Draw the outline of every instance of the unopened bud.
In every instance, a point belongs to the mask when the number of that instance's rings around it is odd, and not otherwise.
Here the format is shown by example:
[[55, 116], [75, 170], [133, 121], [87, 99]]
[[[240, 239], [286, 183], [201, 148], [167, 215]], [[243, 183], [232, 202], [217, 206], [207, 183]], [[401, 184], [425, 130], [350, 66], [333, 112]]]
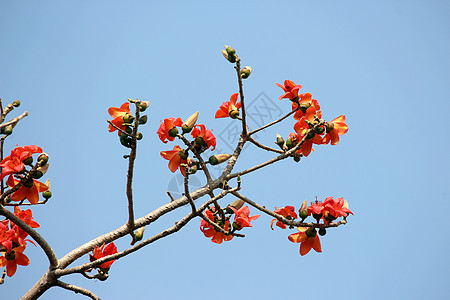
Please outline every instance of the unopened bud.
[[325, 123], [326, 132], [328, 133], [332, 130], [334, 129], [334, 123], [326, 122], [328, 123]]
[[141, 227], [136, 231], [134, 235], [135, 235], [135, 239], [136, 241], [140, 241], [142, 240], [145, 228], [145, 226], [144, 226], [142, 227]]
[[295, 156], [294, 155], [293, 160], [298, 163], [298, 161], [299, 163], [301, 159], [300, 156]]
[[49, 158], [48, 154], [44, 153], [40, 154], [38, 157], [38, 161], [40, 161], [42, 166], [46, 165], [48, 162]]
[[198, 136], [195, 138], [195, 144], [200, 145], [198, 146], [203, 146], [205, 143], [204, 139]]
[[125, 114], [123, 118], [124, 123], [129, 124], [130, 124], [134, 121], [134, 117], [130, 114]]
[[234, 221], [232, 225], [234, 229], [239, 231], [240, 230], [243, 228], [237, 223], [235, 222]]
[[317, 127], [315, 130], [316, 133], [320, 135], [324, 133], [325, 129], [323, 126], [319, 126], [321, 127]]
[[136, 134], [136, 139], [139, 140], [141, 140], [143, 138], [143, 134], [139, 132]]
[[308, 216], [307, 206], [307, 202], [305, 199], [301, 206], [299, 210], [299, 217], [303, 220], [307, 218]]
[[285, 141], [284, 140], [277, 132], [276, 138], [276, 142], [275, 143], [282, 149], [283, 149]]
[[0, 129], [0, 133], [3, 134], [8, 135], [12, 134], [13, 130], [13, 126], [12, 125], [9, 125], [5, 126]]
[[139, 120], [139, 124], [142, 125], [146, 124], [148, 119], [147, 115], [144, 115], [140, 117]]
[[33, 159], [31, 156], [23, 160], [23, 163], [26, 165], [31, 165], [33, 163]]
[[31, 179], [26, 181], [23, 183], [23, 187], [24, 186], [28, 188], [30, 188], [34, 186], [34, 182], [33, 179]]
[[236, 57], [235, 50], [227, 45], [225, 45], [225, 50], [222, 50], [222, 53], [225, 58], [230, 62], [232, 63], [236, 62]]
[[239, 199], [232, 202], [232, 203], [228, 205], [226, 209], [227, 209], [227, 212], [231, 214], [231, 213], [235, 212], [229, 207], [232, 207], [237, 210], [238, 210], [243, 206], [245, 202], [243, 200]]
[[183, 149], [181, 149], [178, 153], [181, 159], [186, 159], [188, 158], [188, 154], [187, 151], [186, 151]]
[[20, 102], [19, 100], [14, 100], [16, 101], [13, 101], [12, 105], [15, 107], [19, 107], [21, 103]]
[[300, 106], [300, 110], [304, 113], [306, 113], [307, 109], [312, 106], [311, 105], [309, 102], [301, 102], [299, 106]]
[[173, 128], [169, 130], [169, 136], [172, 137], [176, 137], [178, 133], [178, 129], [175, 127], [173, 127]]
[[195, 125], [197, 121], [199, 112], [198, 111], [192, 115], [186, 120], [182, 126], [183, 133], [189, 133]]
[[326, 229], [324, 228], [320, 228], [319, 231], [319, 235], [321, 236], [325, 236], [326, 234]]
[[252, 68], [249, 66], [244, 67], [241, 71], [241, 77], [244, 79], [248, 78], [250, 75], [252, 71]]
[[49, 164], [47, 164], [38, 168], [37, 169], [33, 174], [32, 176], [34, 179], [38, 179], [42, 177], [47, 171], [49, 167]]
[[149, 101], [141, 101], [140, 106], [140, 108], [139, 106], [141, 112], [144, 112], [149, 106]]
[[307, 232], [305, 232], [308, 237], [315, 237], [317, 234], [316, 229], [311, 227], [310, 227], [305, 231]]
[[214, 155], [209, 158], [209, 161], [211, 165], [216, 165], [224, 162], [228, 160], [232, 155], [228, 154], [216, 154], [218, 155]]

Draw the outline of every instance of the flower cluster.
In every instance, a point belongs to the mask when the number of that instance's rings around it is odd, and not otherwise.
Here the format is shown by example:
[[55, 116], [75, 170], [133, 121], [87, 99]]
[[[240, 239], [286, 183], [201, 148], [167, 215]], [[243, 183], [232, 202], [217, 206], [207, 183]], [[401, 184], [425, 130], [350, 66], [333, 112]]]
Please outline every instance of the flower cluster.
[[[26, 248], [28, 242], [35, 243], [27, 238], [28, 234], [24, 230], [10, 220], [7, 219], [0, 222], [0, 251], [2, 255], [0, 257], [0, 267], [6, 267], [8, 277], [11, 277], [16, 273], [17, 265], [26, 266], [31, 262], [23, 252]], [[15, 206], [14, 215], [16, 216], [29, 226], [33, 228], [37, 228], [41, 226], [37, 222], [33, 220], [31, 209], [23, 210], [23, 211], [17, 206]]]
[[[326, 226], [338, 218], [343, 217], [344, 221], [349, 214], [354, 214], [348, 207], [347, 201], [342, 198], [327, 197], [323, 202], [318, 201], [312, 202], [308, 207], [306, 199], [302, 204], [298, 212], [301, 219], [301, 223], [306, 225], [304, 221], [308, 216], [312, 216], [318, 222], [315, 224], [308, 224], [310, 227], [302, 226], [297, 227], [299, 232], [289, 235], [288, 239], [292, 242], [301, 244], [300, 249], [300, 253], [302, 256], [308, 253], [312, 249], [318, 252], [322, 252], [321, 247], [320, 240], [317, 234], [316, 228], [319, 228], [319, 235], [326, 235]], [[297, 215], [293, 206], [285, 206], [287, 207], [278, 208], [273, 212], [289, 220], [295, 221], [297, 219]], [[277, 226], [283, 229], [287, 228], [286, 224], [277, 219], [273, 219], [271, 223], [271, 229], [275, 221]], [[289, 228], [293, 228], [292, 224]], [[320, 223], [321, 219], [323, 223]]]
[[[200, 225], [200, 229], [206, 237], [211, 238], [211, 241], [215, 243], [220, 244], [224, 241], [232, 240], [234, 232], [239, 231], [245, 227], [252, 227], [251, 222], [261, 216], [259, 215], [250, 216], [250, 212], [248, 206], [242, 207], [244, 203], [242, 200], [237, 200], [231, 204], [225, 209], [217, 209], [214, 207], [206, 210], [205, 214], [208, 219], [224, 230], [227, 234], [216, 230], [209, 222], [202, 220]], [[234, 220], [230, 227], [230, 219], [234, 214]]]
[[277, 137], [277, 144], [284, 150], [288, 150], [295, 147], [300, 141], [304, 140], [302, 144], [297, 148], [296, 155], [308, 156], [313, 149], [313, 144], [319, 145], [331, 143], [331, 145], [336, 145], [339, 141], [339, 136], [344, 135], [349, 130], [346, 124], [345, 115], [342, 115], [329, 122], [322, 121], [322, 112], [319, 104], [316, 99], [312, 99], [312, 95], [309, 93], [297, 94], [302, 85], [295, 85], [295, 83], [289, 80], [285, 80], [284, 85], [276, 84], [286, 92], [278, 98], [282, 99], [287, 98], [292, 101], [292, 110], [295, 111], [294, 116], [296, 122], [294, 125], [294, 132], [290, 133], [286, 141], [283, 140], [281, 136]]
[[[187, 166], [191, 175], [199, 169], [199, 161], [189, 157], [189, 152], [192, 151], [196, 154], [199, 155], [208, 149], [214, 150], [216, 146], [216, 139], [210, 130], [208, 130], [204, 124], [196, 124], [198, 117], [198, 111], [183, 122], [180, 118], [167, 118], [162, 121], [157, 133], [160, 140], [164, 143], [175, 140], [175, 138], [179, 138], [183, 140], [187, 147], [186, 149], [182, 149], [179, 145], [175, 145], [172, 150], [162, 151], [159, 153], [163, 158], [169, 160], [169, 169], [174, 173], [178, 168], [185, 177], [186, 169]], [[189, 132], [193, 140], [189, 141], [185, 136]]]
[[128, 99], [128, 102], [123, 103], [120, 107], [109, 107], [108, 112], [113, 119], [112, 120], [108, 120], [109, 124], [108, 131], [111, 132], [118, 130], [118, 135], [119, 135], [121, 144], [127, 148], [131, 148], [133, 144], [133, 139], [140, 140], [143, 136], [141, 133], [136, 131], [136, 137], [133, 136], [133, 129], [135, 126], [137, 131], [137, 125], [144, 125], [147, 121], [147, 115], [140, 116], [137, 121], [131, 112], [130, 107], [129, 108], [130, 103], [135, 103], [137, 107], [137, 111], [136, 113], [145, 111], [149, 106], [149, 101], [143, 101]]

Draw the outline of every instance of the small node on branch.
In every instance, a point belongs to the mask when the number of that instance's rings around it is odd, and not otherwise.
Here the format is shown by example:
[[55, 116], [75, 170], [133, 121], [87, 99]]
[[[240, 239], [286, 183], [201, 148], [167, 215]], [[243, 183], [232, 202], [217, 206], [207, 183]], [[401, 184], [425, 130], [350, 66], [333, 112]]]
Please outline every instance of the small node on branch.
[[19, 107], [21, 103], [19, 100], [14, 100], [16, 101], [13, 101], [12, 105], [15, 107]]
[[247, 79], [250, 75], [252, 71], [252, 68], [249, 66], [247, 66], [243, 68], [240, 72], [241, 72], [241, 76], [243, 79]]

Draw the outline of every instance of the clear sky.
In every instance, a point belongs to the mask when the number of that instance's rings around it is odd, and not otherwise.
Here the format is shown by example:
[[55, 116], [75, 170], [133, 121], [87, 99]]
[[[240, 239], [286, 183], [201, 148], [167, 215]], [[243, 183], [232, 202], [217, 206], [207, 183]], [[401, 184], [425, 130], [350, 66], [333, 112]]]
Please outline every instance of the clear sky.
[[[59, 258], [75, 247], [124, 224], [127, 217], [125, 191], [126, 161], [121, 157], [127, 150], [120, 146], [116, 134], [107, 133], [108, 106], [120, 106], [128, 97], [150, 101], [149, 123], [142, 128], [144, 139], [139, 143], [135, 185], [136, 216], [140, 217], [169, 201], [165, 190], [177, 191], [176, 179], [158, 152], [171, 149], [174, 144], [161, 144], [155, 132], [165, 117], [187, 117], [199, 109], [199, 122], [212, 129], [218, 138], [218, 149], [224, 150], [234, 140], [225, 134], [231, 120], [214, 120], [214, 111], [237, 90], [234, 68], [221, 55], [224, 43], [233, 46], [245, 65], [252, 65], [253, 73], [243, 86], [255, 129], [263, 102], [270, 104], [275, 117], [291, 108], [288, 100], [278, 101], [282, 91], [273, 83], [289, 79], [303, 85], [302, 91], [311, 93], [320, 103], [325, 120], [346, 114], [350, 129], [337, 146], [323, 146], [297, 164], [289, 160], [244, 177], [242, 193], [269, 208], [291, 205], [299, 206], [302, 201], [333, 196], [347, 199], [354, 214], [347, 225], [330, 230], [321, 240], [323, 253], [299, 254], [299, 245], [288, 241], [287, 236], [295, 231], [270, 230], [270, 218], [265, 216], [253, 222], [255, 227], [244, 229], [245, 236], [217, 246], [204, 237], [196, 220], [177, 233], [114, 263], [107, 282], [90, 281], [79, 275], [69, 276], [65, 281], [90, 289], [103, 299], [277, 299], [281, 298], [304, 299], [443, 299], [449, 296], [449, 227], [446, 215], [450, 209], [449, 158], [450, 34], [448, 1], [301, 1], [158, 1], [0, 1], [0, 97], [7, 103], [18, 98], [23, 103], [14, 116], [26, 110], [30, 114], [15, 129], [6, 146], [7, 153], [16, 145], [40, 145], [50, 156], [51, 167], [45, 178], [50, 178], [54, 195], [47, 205], [33, 208], [33, 214], [42, 227], [38, 230], [51, 244]], [[30, 245], [26, 252], [32, 261], [28, 267], [19, 267], [15, 276], [0, 287], [1, 299], [16, 299], [27, 291], [47, 269], [48, 261], [41, 250]], [[270, 154], [248, 147], [235, 168], [239, 170], [271, 158]], [[173, 224], [189, 211], [187, 207], [146, 228], [147, 237]], [[292, 130], [293, 121], [258, 135], [259, 140], [271, 144], [277, 132], [286, 136]], [[83, 297], [59, 288], [52, 288], [41, 299], [78, 299]], [[116, 243], [120, 251], [125, 249], [130, 241], [126, 238]], [[223, 200], [224, 205], [234, 200], [230, 196]], [[77, 264], [89, 262], [86, 255]]]

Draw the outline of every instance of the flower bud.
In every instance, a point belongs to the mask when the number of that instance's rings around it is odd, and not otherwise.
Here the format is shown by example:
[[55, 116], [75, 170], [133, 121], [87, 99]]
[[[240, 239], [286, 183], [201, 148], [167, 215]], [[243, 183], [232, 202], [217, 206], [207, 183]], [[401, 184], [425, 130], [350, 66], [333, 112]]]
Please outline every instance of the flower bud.
[[123, 118], [124, 123], [129, 124], [130, 124], [134, 121], [134, 117], [130, 114], [125, 114]]
[[243, 79], [247, 79], [250, 75], [252, 71], [252, 68], [249, 66], [244, 67], [241, 71], [241, 76]]
[[33, 175], [31, 176], [35, 179], [38, 179], [42, 177], [47, 171], [49, 167], [49, 164], [47, 164], [38, 168], [37, 169]]
[[15, 107], [19, 107], [21, 103], [20, 102], [19, 100], [14, 100], [16, 101], [13, 101], [12, 105]]
[[230, 118], [235, 119], [239, 117], [239, 111], [237, 110], [233, 110], [229, 112], [229, 114]]
[[317, 232], [315, 228], [310, 227], [305, 231], [307, 232], [305, 232], [308, 237], [315, 237], [317, 234]]
[[149, 101], [141, 101], [140, 106], [140, 108], [139, 106], [141, 112], [144, 112], [149, 106]]
[[301, 206], [299, 210], [299, 216], [302, 220], [302, 221], [308, 217], [307, 204], [307, 200], [304, 200], [304, 201]]
[[209, 158], [209, 161], [211, 165], [216, 165], [224, 162], [228, 160], [232, 155], [228, 154], [216, 154], [218, 155], [214, 155]]
[[12, 134], [13, 130], [13, 126], [12, 125], [9, 125], [5, 126], [0, 129], [0, 133], [3, 134], [8, 135]]
[[23, 187], [24, 186], [28, 188], [30, 188], [34, 186], [34, 182], [33, 179], [30, 179], [26, 181], [23, 183]]
[[320, 135], [324, 133], [325, 129], [323, 126], [319, 126], [321, 127], [317, 127], [315, 130], [316, 133]]
[[27, 165], [31, 165], [33, 163], [33, 159], [31, 156], [29, 157], [24, 160], [23, 161], [24, 164]]
[[226, 207], [226, 212], [230, 214], [234, 213], [234, 211], [229, 207], [232, 207], [238, 210], [243, 206], [245, 202], [243, 200], [239, 199], [234, 201]]
[[232, 225], [234, 229], [239, 231], [240, 230], [243, 228], [237, 223], [235, 222], [234, 221]]
[[49, 190], [47, 190], [43, 192], [42, 196], [46, 199], [48, 199], [52, 197], [52, 192]]
[[183, 133], [189, 133], [195, 125], [197, 121], [199, 112], [198, 111], [192, 115], [186, 120], [182, 126], [182, 129]]
[[311, 105], [309, 102], [303, 102], [298, 106], [300, 106], [300, 110], [304, 113], [306, 113], [307, 109], [312, 106]]
[[186, 150], [182, 149], [178, 152], [178, 153], [181, 159], [186, 159], [188, 158], [188, 154]]
[[295, 156], [294, 155], [293, 160], [298, 163], [298, 161], [299, 163], [301, 159], [300, 156]]
[[143, 134], [139, 132], [136, 134], [136, 139], [139, 140], [141, 140], [143, 138]]
[[197, 136], [194, 141], [195, 141], [195, 144], [199, 146], [201, 146], [205, 145], [205, 142], [203, 138], [198, 136]]
[[234, 63], [236, 62], [236, 57], [235, 50], [227, 45], [225, 45], [225, 50], [222, 50], [222, 53], [223, 55], [229, 62]]
[[46, 165], [48, 162], [49, 158], [48, 154], [44, 153], [40, 154], [38, 157], [38, 161], [40, 161], [42, 166]]
[[326, 229], [324, 228], [320, 228], [319, 231], [319, 235], [321, 236], [325, 236], [326, 234]]
[[140, 241], [142, 240], [145, 228], [145, 226], [144, 226], [142, 227], [141, 227], [136, 231], [134, 235], [135, 235], [135, 239], [136, 241]]
[[142, 125], [146, 124], [148, 119], [147, 115], [144, 115], [140, 117], [139, 120], [139, 124]]
[[173, 127], [173, 128], [169, 130], [169, 136], [172, 137], [176, 137], [178, 133], [178, 129], [175, 127]]
[[335, 220], [337, 218], [327, 212], [325, 212], [323, 216], [323, 217], [327, 222], [331, 222]]
[[276, 137], [276, 141], [275, 143], [282, 149], [283, 149], [285, 142], [283, 138], [277, 133]]

